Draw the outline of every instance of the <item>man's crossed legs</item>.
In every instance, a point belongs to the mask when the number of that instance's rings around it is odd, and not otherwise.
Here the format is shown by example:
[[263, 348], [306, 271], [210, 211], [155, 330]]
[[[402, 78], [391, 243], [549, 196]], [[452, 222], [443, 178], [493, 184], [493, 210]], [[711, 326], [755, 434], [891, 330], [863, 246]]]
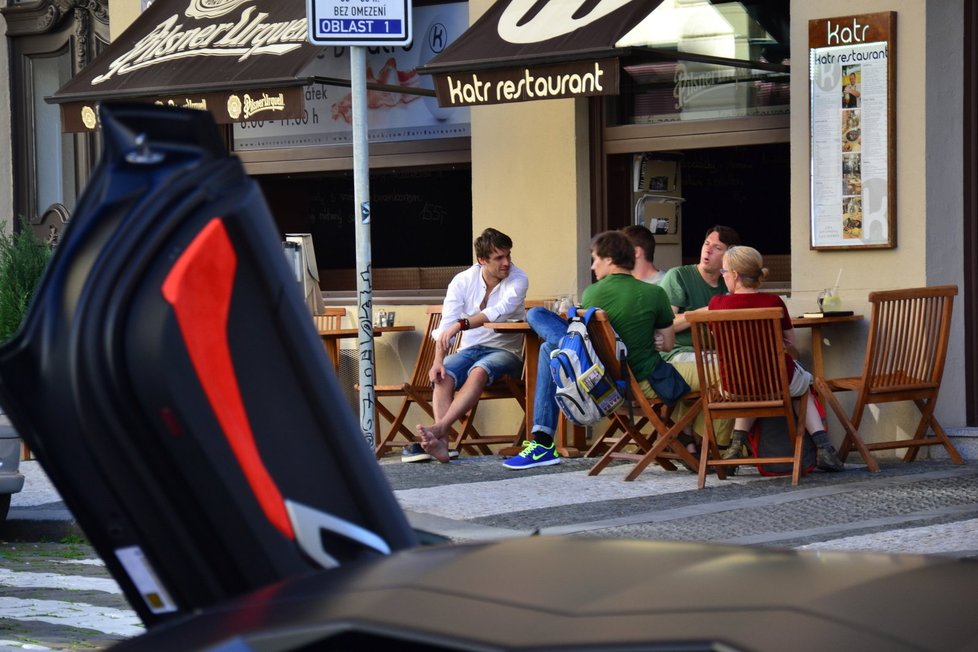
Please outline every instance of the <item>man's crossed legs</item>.
[[492, 347], [473, 346], [446, 357], [444, 361], [445, 377], [434, 383], [432, 403], [435, 420], [430, 426], [417, 425], [416, 429], [421, 439], [421, 445], [424, 451], [440, 462], [450, 461], [448, 436], [452, 425], [476, 405], [484, 389], [497, 379], [505, 375], [519, 376], [523, 363], [518, 356], [508, 351]]

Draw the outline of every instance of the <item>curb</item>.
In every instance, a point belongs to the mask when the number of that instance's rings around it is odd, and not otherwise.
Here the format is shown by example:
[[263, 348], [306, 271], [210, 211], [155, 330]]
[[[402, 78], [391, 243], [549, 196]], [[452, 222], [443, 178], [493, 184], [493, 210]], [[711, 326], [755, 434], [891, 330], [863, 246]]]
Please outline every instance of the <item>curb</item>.
[[65, 509], [38, 509], [34, 507], [12, 507], [5, 522], [0, 527], [0, 540], [6, 541], [25, 542], [60, 541], [69, 537], [75, 537], [86, 538], [83, 531], [69, 511]]
[[75, 521], [60, 521], [50, 520], [36, 521], [26, 520], [22, 521], [8, 520], [0, 529], [0, 540], [10, 542], [59, 542], [67, 538], [85, 538], [84, 533]]

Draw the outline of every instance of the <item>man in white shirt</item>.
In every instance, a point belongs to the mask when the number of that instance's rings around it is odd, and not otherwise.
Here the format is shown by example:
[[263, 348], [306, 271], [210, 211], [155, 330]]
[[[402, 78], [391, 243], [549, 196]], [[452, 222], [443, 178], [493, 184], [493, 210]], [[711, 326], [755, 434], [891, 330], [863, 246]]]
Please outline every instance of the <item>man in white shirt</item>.
[[[443, 462], [449, 461], [448, 435], [450, 426], [477, 403], [485, 387], [504, 375], [520, 376], [523, 364], [521, 357], [523, 334], [508, 334], [482, 328], [485, 323], [524, 319], [528, 280], [526, 274], [511, 262], [512, 239], [495, 229], [487, 228], [474, 242], [477, 264], [455, 276], [449, 285], [443, 305], [441, 326], [431, 335], [439, 341], [429, 377], [434, 384], [432, 405], [436, 422], [428, 426], [417, 425], [423, 453], [430, 457], [422, 458], [414, 445], [405, 448], [401, 458], [407, 462], [433, 458]], [[446, 355], [456, 337], [463, 337], [458, 352]]]

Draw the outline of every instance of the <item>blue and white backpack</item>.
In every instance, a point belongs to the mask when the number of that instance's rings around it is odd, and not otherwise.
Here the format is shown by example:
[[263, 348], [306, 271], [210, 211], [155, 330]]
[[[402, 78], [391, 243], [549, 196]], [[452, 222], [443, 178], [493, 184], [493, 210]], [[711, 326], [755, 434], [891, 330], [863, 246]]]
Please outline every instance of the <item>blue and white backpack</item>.
[[[572, 306], [568, 310], [569, 325], [566, 333], [559, 342], [558, 348], [551, 353], [550, 370], [556, 386], [556, 401], [563, 414], [576, 425], [589, 425], [598, 421], [618, 408], [624, 402], [625, 386], [623, 381], [617, 382], [608, 375], [604, 365], [598, 357], [588, 334], [587, 325], [598, 308], [588, 308], [581, 317], [577, 313], [577, 308]], [[624, 364], [626, 347], [616, 333], [616, 357]]]

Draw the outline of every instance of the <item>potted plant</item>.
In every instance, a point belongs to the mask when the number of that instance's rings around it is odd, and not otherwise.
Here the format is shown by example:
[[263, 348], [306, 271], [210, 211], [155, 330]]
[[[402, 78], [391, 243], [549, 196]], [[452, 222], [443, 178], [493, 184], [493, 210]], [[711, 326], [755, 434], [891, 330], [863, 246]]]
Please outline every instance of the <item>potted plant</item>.
[[0, 222], [0, 342], [6, 341], [17, 331], [51, 254], [51, 249], [47, 244], [36, 237], [26, 220], [22, 220], [20, 229], [15, 233], [9, 234]]
[[[14, 234], [9, 234], [0, 221], [0, 343], [7, 341], [18, 329], [51, 254], [50, 247], [36, 237], [26, 220], [22, 220], [20, 229]], [[4, 522], [10, 506], [12, 494], [21, 491], [25, 479], [19, 471], [19, 461], [22, 455], [27, 455], [27, 450], [22, 448], [20, 440], [4, 414], [0, 413], [0, 525]]]

